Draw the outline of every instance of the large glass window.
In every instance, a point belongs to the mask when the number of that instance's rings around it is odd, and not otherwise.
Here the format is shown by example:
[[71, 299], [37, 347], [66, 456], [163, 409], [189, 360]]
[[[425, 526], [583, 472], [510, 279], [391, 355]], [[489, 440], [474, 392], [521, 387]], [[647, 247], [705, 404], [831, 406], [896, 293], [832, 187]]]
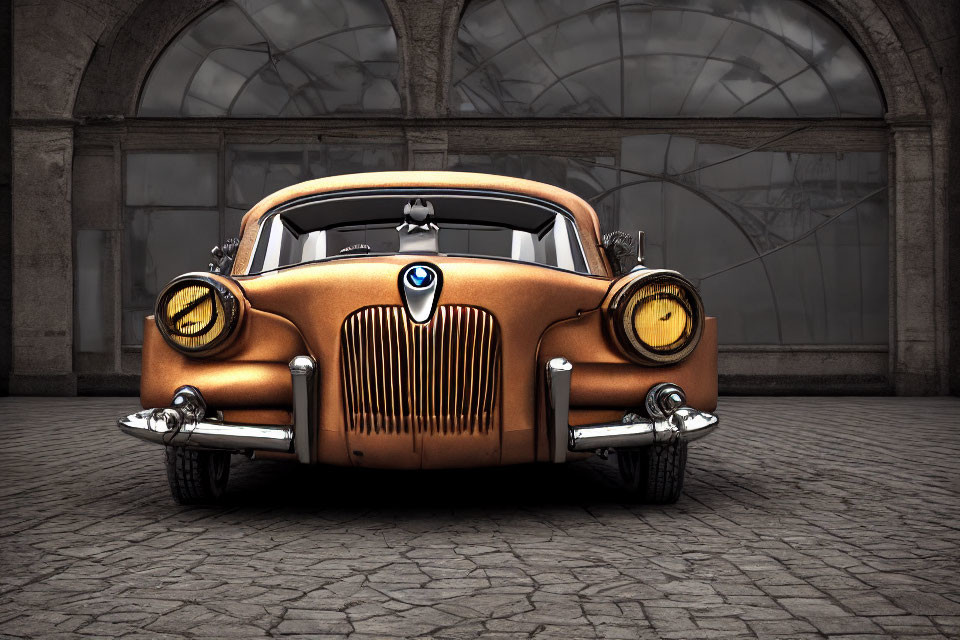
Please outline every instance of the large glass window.
[[133, 347], [142, 343], [142, 319], [151, 313], [159, 290], [174, 277], [188, 271], [205, 270], [211, 258], [210, 249], [227, 239], [238, 236], [242, 215], [262, 198], [277, 190], [295, 183], [328, 175], [404, 168], [404, 148], [396, 144], [229, 144], [224, 147], [222, 164], [218, 151], [162, 151], [130, 152], [126, 154], [126, 168], [123, 249], [122, 344]]
[[[603, 231], [646, 232], [647, 265], [680, 270], [699, 285], [709, 314], [720, 317], [720, 343], [749, 345], [882, 345], [888, 342], [888, 216], [886, 151], [878, 124], [886, 109], [875, 78], [859, 50], [834, 22], [801, 0], [472, 0], [463, 11], [455, 48], [449, 109], [452, 114], [512, 118], [495, 142], [465, 133], [454, 140], [447, 167], [526, 177], [562, 186], [584, 197], [597, 209]], [[572, 120], [560, 137], [533, 118], [620, 118], [605, 124]], [[667, 118], [715, 118], [682, 127]], [[757, 118], [795, 120], [775, 127], [755, 123]], [[518, 118], [531, 118], [529, 129], [518, 128]]]
[[452, 111], [461, 114], [543, 117], [572, 116], [673, 117], [760, 117], [769, 118], [882, 117], [883, 103], [872, 73], [855, 47], [833, 22], [800, 0], [520, 0], [475, 0], [468, 4], [461, 22], [454, 62]]
[[[642, 229], [648, 234], [648, 264], [678, 269], [696, 281], [711, 313], [722, 317], [721, 336], [726, 343], [799, 344], [879, 344], [887, 341], [887, 172], [884, 152], [803, 152], [752, 150], [675, 135], [643, 135], [624, 137], [620, 163], [619, 227], [633, 234]], [[597, 194], [597, 201], [610, 195]]]
[[450, 168], [468, 170], [495, 167], [507, 174], [560, 184], [588, 200], [601, 212], [602, 231], [623, 230], [635, 238], [640, 230], [646, 231], [646, 265], [680, 270], [700, 288], [708, 313], [720, 317], [720, 340], [727, 344], [884, 344], [887, 340], [887, 175], [885, 153], [876, 151], [819, 153], [746, 149], [726, 144], [714, 144], [686, 136], [653, 134], [623, 137], [618, 161], [511, 154], [450, 155]]
[[373, 145], [369, 143], [360, 145], [306, 144], [236, 144], [226, 146], [225, 206], [230, 228], [238, 231], [243, 214], [264, 197], [287, 186], [307, 180], [342, 174], [396, 170], [404, 167], [404, 147], [398, 144]]
[[181, 273], [205, 269], [211, 247], [217, 244], [220, 236], [220, 218], [217, 189], [217, 153], [145, 153], [128, 153], [126, 160], [126, 192], [124, 218], [122, 344], [141, 344], [143, 318], [152, 313], [157, 294], [164, 284]]
[[486, 153], [452, 153], [447, 156], [449, 169], [509, 176], [534, 180], [560, 187], [584, 197], [609, 192], [612, 197], [591, 203], [598, 214], [603, 230], [615, 230], [618, 225], [616, 202], [617, 175], [615, 154], [586, 157], [564, 157], [536, 154]]
[[[452, 49], [450, 88], [442, 108], [448, 115], [510, 118], [479, 130], [456, 119], [423, 123], [398, 117], [402, 96], [418, 90], [398, 82], [434, 70], [415, 68], [416, 56], [403, 56], [383, 0], [224, 0], [192, 22], [160, 55], [145, 81], [138, 116], [208, 119], [165, 132], [155, 121], [127, 122], [124, 161], [122, 344], [140, 344], [142, 317], [150, 313], [158, 290], [175, 274], [206, 267], [211, 246], [238, 234], [241, 215], [265, 196], [292, 183], [327, 175], [406, 168], [407, 158], [437, 166], [535, 179], [577, 192], [596, 208], [603, 231], [646, 232], [648, 265], [680, 269], [700, 286], [709, 312], [720, 317], [721, 341], [726, 344], [884, 345], [888, 339], [888, 213], [884, 101], [865, 58], [838, 25], [803, 0], [472, 0], [466, 3]], [[523, 253], [516, 230], [457, 228], [452, 223], [438, 237], [441, 251], [552, 263], [546, 246]], [[345, 224], [313, 238], [293, 260], [324, 259], [360, 243], [375, 251], [397, 251], [394, 229]], [[93, 249], [103, 238], [79, 234], [76, 241], [84, 288], [98, 273]], [[373, 115], [367, 123], [352, 118], [347, 132], [315, 117]], [[80, 339], [84, 351], [103, 348], [93, 335]], [[563, 129], [539, 118], [566, 117]], [[250, 123], [220, 120], [247, 116], [265, 119]], [[414, 66], [399, 74], [402, 56]]]
[[346, 113], [399, 113], [400, 101], [397, 86], [398, 57], [396, 37], [388, 15], [380, 0], [227, 0], [194, 22], [165, 50], [151, 71], [142, 94], [139, 116], [234, 116], [299, 117]]
[[[295, 118], [342, 114], [397, 114], [400, 110], [397, 43], [391, 20], [381, 0], [225, 0], [194, 21], [163, 52], [153, 67], [142, 91], [138, 115], [153, 117], [258, 117]], [[186, 271], [206, 269], [211, 247], [238, 234], [243, 214], [266, 195], [294, 183], [335, 174], [404, 168], [404, 148], [389, 142], [362, 144], [279, 143], [262, 144], [223, 143], [208, 151], [174, 152], [131, 152], [126, 155], [123, 264], [122, 344], [133, 346], [142, 342], [142, 317], [150, 313], [158, 291], [172, 277]], [[214, 129], [203, 134], [223, 135]]]

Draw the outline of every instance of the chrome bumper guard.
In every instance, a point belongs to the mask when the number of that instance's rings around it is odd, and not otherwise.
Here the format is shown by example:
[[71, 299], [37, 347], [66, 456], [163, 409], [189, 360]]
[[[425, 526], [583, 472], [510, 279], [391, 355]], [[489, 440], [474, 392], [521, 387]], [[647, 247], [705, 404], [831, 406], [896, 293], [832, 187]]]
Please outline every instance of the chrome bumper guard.
[[679, 386], [669, 383], [653, 385], [646, 395], [644, 407], [648, 417], [626, 412], [621, 422], [573, 426], [569, 424], [570, 385], [573, 365], [564, 358], [553, 358], [546, 365], [547, 401], [547, 415], [550, 458], [552, 462], [564, 462], [568, 451], [587, 452], [609, 449], [641, 447], [659, 443], [668, 443], [680, 438], [690, 442], [710, 434], [718, 425], [718, 416], [685, 406], [685, 394]]
[[290, 363], [293, 392], [294, 425], [254, 425], [227, 423], [207, 414], [207, 406], [200, 392], [195, 387], [185, 386], [177, 390], [170, 407], [144, 410], [119, 419], [118, 426], [123, 433], [154, 443], [175, 446], [236, 451], [259, 450], [296, 453], [300, 462], [313, 462], [315, 457], [313, 441], [316, 416], [314, 399], [316, 366], [314, 359], [308, 356], [297, 356]]

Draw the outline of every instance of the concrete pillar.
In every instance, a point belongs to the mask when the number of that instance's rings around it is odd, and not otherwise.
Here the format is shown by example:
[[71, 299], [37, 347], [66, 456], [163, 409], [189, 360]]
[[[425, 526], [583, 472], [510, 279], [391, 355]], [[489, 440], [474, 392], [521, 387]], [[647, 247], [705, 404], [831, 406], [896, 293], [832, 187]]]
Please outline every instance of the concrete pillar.
[[403, 17], [404, 33], [398, 33], [405, 58], [403, 67], [407, 88], [407, 116], [433, 118], [442, 115], [442, 98], [448, 69], [442, 54], [445, 43], [440, 36], [443, 32], [442, 24], [445, 14], [444, 0], [395, 0], [389, 4], [395, 5]]
[[13, 369], [10, 386], [11, 394], [34, 395], [76, 395], [76, 379], [73, 370], [73, 285], [71, 187], [73, 144], [73, 128], [68, 126], [18, 127], [12, 131], [13, 158], [13, 322]]
[[897, 395], [932, 395], [941, 393], [941, 381], [944, 364], [939, 362], [938, 307], [936, 275], [938, 267], [936, 247], [938, 241], [934, 197], [932, 142], [930, 125], [909, 123], [892, 125], [893, 194], [892, 218], [894, 239], [892, 249], [894, 263], [892, 301], [895, 310], [892, 339], [894, 388]]

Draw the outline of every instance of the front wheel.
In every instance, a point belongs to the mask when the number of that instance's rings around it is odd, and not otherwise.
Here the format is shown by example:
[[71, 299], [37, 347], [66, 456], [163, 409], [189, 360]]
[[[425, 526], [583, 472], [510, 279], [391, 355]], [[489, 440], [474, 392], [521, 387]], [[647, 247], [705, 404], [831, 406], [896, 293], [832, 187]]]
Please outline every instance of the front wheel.
[[180, 505], [201, 504], [208, 504], [220, 501], [225, 493], [230, 471], [230, 452], [196, 450], [180, 447], [168, 446], [165, 450], [167, 477], [173, 499]]
[[616, 452], [621, 477], [627, 490], [634, 494], [639, 501], [655, 504], [671, 504], [678, 500], [682, 491], [687, 455], [687, 442], [676, 438], [672, 443], [653, 445], [638, 449], [621, 449]]

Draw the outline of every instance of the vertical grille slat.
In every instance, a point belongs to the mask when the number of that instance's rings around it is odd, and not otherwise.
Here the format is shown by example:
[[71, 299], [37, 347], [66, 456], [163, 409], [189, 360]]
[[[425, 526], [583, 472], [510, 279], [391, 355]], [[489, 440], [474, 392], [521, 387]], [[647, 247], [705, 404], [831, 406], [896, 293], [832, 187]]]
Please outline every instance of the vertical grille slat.
[[462, 367], [461, 351], [465, 338], [461, 332], [462, 324], [462, 314], [460, 308], [454, 308], [453, 313], [453, 321], [450, 326], [453, 336], [451, 343], [453, 357], [451, 370], [452, 404], [452, 422], [451, 427], [458, 432], [462, 432], [462, 414], [460, 403], [462, 396], [462, 383], [461, 379]]
[[438, 308], [430, 321], [423, 324], [413, 323], [402, 306], [367, 307], [354, 312], [344, 322], [341, 333], [341, 363], [344, 406], [347, 432], [364, 434], [381, 433], [393, 435], [416, 433], [432, 435], [461, 435], [484, 434], [499, 428], [497, 407], [500, 386], [501, 348], [499, 329], [493, 315], [480, 308], [446, 304]]

